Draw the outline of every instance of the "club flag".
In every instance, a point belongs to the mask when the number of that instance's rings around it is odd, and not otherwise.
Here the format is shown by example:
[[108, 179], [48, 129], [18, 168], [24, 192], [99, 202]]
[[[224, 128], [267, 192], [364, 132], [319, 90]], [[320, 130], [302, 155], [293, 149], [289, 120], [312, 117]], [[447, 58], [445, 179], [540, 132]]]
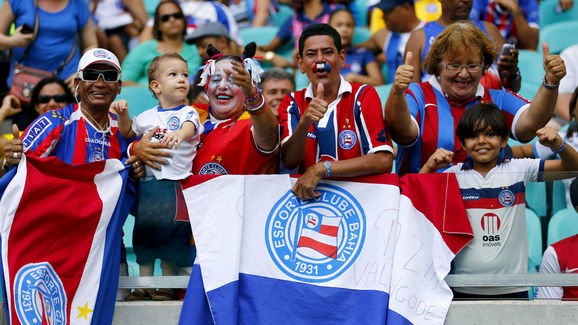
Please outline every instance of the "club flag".
[[332, 211], [323, 209], [316, 211], [316, 209], [309, 208], [307, 209], [302, 209], [299, 214], [298, 227], [301, 231], [297, 233], [299, 239], [298, 241], [297, 247], [308, 247], [324, 255], [335, 259], [337, 252], [337, 237], [339, 229], [340, 217], [333, 214]]
[[[321, 194], [314, 200], [300, 200], [290, 191], [297, 179], [284, 175], [229, 175], [204, 177], [192, 176], [181, 183], [197, 248], [197, 259], [194, 265], [180, 318], [180, 324], [431, 324], [443, 324], [452, 297], [451, 290], [443, 281], [455, 253], [472, 238], [464, 207], [442, 200], [461, 200], [454, 175], [441, 175], [445, 179], [427, 177], [401, 181], [395, 173], [342, 180], [322, 180], [315, 190]], [[433, 197], [413, 206], [413, 201], [426, 194]], [[457, 218], [464, 229], [453, 225]], [[421, 230], [438, 234], [422, 234]], [[454, 238], [455, 230], [460, 239]], [[414, 190], [414, 186], [426, 188]]]
[[6, 312], [9, 324], [111, 324], [114, 311], [121, 249], [121, 229], [134, 199], [134, 187], [127, 188], [127, 170], [121, 161], [113, 159], [89, 164], [71, 166], [54, 157], [36, 158], [24, 156], [19, 165], [0, 179], [0, 207], [1, 265]]

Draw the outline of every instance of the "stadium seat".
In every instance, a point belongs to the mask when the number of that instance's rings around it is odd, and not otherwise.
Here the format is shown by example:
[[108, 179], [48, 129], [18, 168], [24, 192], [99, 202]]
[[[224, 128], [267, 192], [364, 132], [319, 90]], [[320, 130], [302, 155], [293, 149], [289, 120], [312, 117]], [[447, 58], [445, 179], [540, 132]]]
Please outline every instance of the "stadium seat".
[[384, 85], [376, 86], [375, 88], [379, 96], [382, 105], [382, 109], [384, 107], [390, 92], [391, 88], [394, 85], [392, 84], [386, 84]]
[[526, 99], [530, 101], [532, 101], [537, 91], [541, 85], [541, 83], [527, 82], [523, 79], [526, 77], [522, 77], [521, 87], [518, 93], [520, 95]]
[[155, 12], [156, 8], [160, 2], [160, 0], [143, 0], [144, 5], [149, 17], [153, 17]]
[[354, 45], [356, 45], [362, 43], [366, 41], [371, 37], [371, 33], [368, 27], [361, 27], [357, 26], [359, 27], [355, 27], [353, 40], [352, 41]]
[[[546, 26], [541, 28], [540, 33], [540, 44], [545, 40], [549, 45], [550, 53], [559, 54], [563, 50], [575, 44], [578, 44], [578, 37], [574, 34], [578, 29], [578, 10], [576, 10], [577, 16], [574, 21], [566, 21]], [[576, 5], [573, 7], [578, 7]], [[541, 46], [540, 49], [541, 52]]]
[[[555, 9], [558, 4], [559, 0], [542, 0], [539, 5], [539, 16], [540, 30], [550, 25], [559, 23], [567, 21], [578, 20], [578, 6], [574, 5], [569, 11], [563, 12], [559, 14], [555, 12]], [[575, 29], [571, 30], [566, 31], [568, 32], [574, 32], [577, 30]], [[564, 35], [568, 36], [567, 33]]]
[[[544, 217], [546, 216], [547, 203], [546, 192], [546, 182], [530, 182], [526, 187], [526, 205], [531, 209], [539, 216]], [[557, 212], [566, 208], [566, 202], [565, 187], [561, 181], [553, 181], [552, 198], [552, 215], [555, 215]]]
[[519, 50], [518, 61], [518, 66], [521, 72], [522, 80], [522, 86], [519, 92], [522, 96], [529, 100], [532, 100], [540, 85], [544, 76], [544, 70], [539, 68], [543, 63], [542, 52], [531, 51], [527, 50]]
[[562, 239], [569, 237], [578, 233], [578, 213], [572, 208], [566, 208], [559, 211], [553, 216], [548, 225], [548, 229], [547, 244], [550, 245]]
[[270, 43], [278, 32], [279, 28], [274, 26], [265, 26], [261, 27], [249, 27], [240, 29], [240, 34], [242, 38], [245, 45], [254, 40], [257, 45], [266, 45]]
[[354, 4], [356, 8], [357, 17], [355, 17], [357, 21], [356, 20], [356, 25], [359, 26], [368, 26], [369, 24], [367, 17], [368, 13], [368, 11], [367, 0], [354, 0]]
[[542, 230], [541, 223], [539, 218], [532, 210], [527, 208], [526, 211], [526, 222], [528, 238], [529, 257], [528, 262], [528, 271], [533, 273], [537, 272], [539, 266], [541, 262], [542, 254]]
[[148, 88], [139, 86], [124, 86], [122, 89], [121, 94], [117, 96], [116, 100], [124, 99], [128, 101], [129, 107], [129, 111], [131, 118], [149, 109], [158, 105], [158, 101], [154, 98], [151, 92]]
[[[133, 241], [133, 230], [135, 221], [135, 217], [133, 215], [129, 215], [126, 220], [123, 226], [123, 242], [125, 246], [127, 253], [128, 275], [131, 276], [139, 276], [140, 272], [139, 267], [136, 261], [136, 255], [134, 254]], [[160, 266], [160, 262], [155, 263], [154, 276], [162, 276], [162, 270]]]
[[295, 76], [295, 82], [296, 90], [300, 90], [303, 89], [307, 87], [309, 83], [309, 80], [306, 74], [301, 73], [298, 69]]

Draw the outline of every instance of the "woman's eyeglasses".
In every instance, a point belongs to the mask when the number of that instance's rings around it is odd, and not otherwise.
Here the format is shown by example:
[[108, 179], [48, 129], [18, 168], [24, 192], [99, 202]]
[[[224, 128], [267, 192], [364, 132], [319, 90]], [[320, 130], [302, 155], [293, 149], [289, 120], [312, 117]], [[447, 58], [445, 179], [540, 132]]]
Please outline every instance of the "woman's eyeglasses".
[[96, 82], [101, 75], [105, 82], [116, 82], [120, 80], [120, 73], [116, 70], [98, 70], [86, 69], [79, 72], [78, 76], [81, 80], [89, 82]]
[[55, 102], [61, 103], [64, 103], [68, 101], [68, 99], [66, 95], [64, 94], [58, 94], [56, 95], [51, 96], [49, 95], [41, 95], [38, 97], [38, 101], [40, 104], [44, 104], [48, 103], [52, 98]]
[[443, 66], [444, 65], [446, 70], [451, 73], [457, 73], [461, 72], [464, 67], [469, 73], [477, 73], [481, 71], [483, 66], [482, 64], [469, 64], [465, 65], [457, 64], [448, 64], [442, 61]]
[[170, 20], [171, 16], [172, 17], [177, 20], [181, 19], [184, 17], [182, 13], [178, 13], [177, 11], [177, 13], [161, 15], [160, 18], [162, 22], [166, 22]]

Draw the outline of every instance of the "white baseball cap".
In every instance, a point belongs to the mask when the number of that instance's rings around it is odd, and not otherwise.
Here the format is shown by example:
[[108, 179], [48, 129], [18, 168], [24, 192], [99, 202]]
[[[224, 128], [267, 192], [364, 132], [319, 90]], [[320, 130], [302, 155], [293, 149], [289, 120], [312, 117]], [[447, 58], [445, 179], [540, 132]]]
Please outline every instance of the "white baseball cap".
[[78, 72], [83, 70], [90, 65], [97, 63], [102, 63], [110, 65], [118, 71], [122, 73], [121, 68], [118, 58], [111, 52], [105, 49], [101, 48], [94, 48], [85, 52], [81, 58], [78, 67]]

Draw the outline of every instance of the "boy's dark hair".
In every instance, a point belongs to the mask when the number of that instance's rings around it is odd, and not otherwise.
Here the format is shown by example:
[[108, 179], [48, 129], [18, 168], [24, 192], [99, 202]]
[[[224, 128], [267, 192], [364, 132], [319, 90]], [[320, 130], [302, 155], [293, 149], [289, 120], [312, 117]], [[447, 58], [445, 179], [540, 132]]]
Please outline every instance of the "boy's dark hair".
[[460, 119], [457, 126], [456, 134], [462, 144], [466, 138], [471, 138], [476, 136], [488, 127], [496, 134], [504, 139], [508, 139], [509, 131], [506, 121], [499, 107], [492, 103], [479, 103], [473, 105], [467, 109]]
[[312, 36], [326, 35], [331, 37], [338, 52], [342, 50], [341, 42], [341, 38], [339, 34], [331, 25], [325, 24], [317, 23], [319, 24], [312, 24], [305, 28], [302, 33], [299, 39], [299, 55], [303, 57], [304, 45], [306, 39]]

